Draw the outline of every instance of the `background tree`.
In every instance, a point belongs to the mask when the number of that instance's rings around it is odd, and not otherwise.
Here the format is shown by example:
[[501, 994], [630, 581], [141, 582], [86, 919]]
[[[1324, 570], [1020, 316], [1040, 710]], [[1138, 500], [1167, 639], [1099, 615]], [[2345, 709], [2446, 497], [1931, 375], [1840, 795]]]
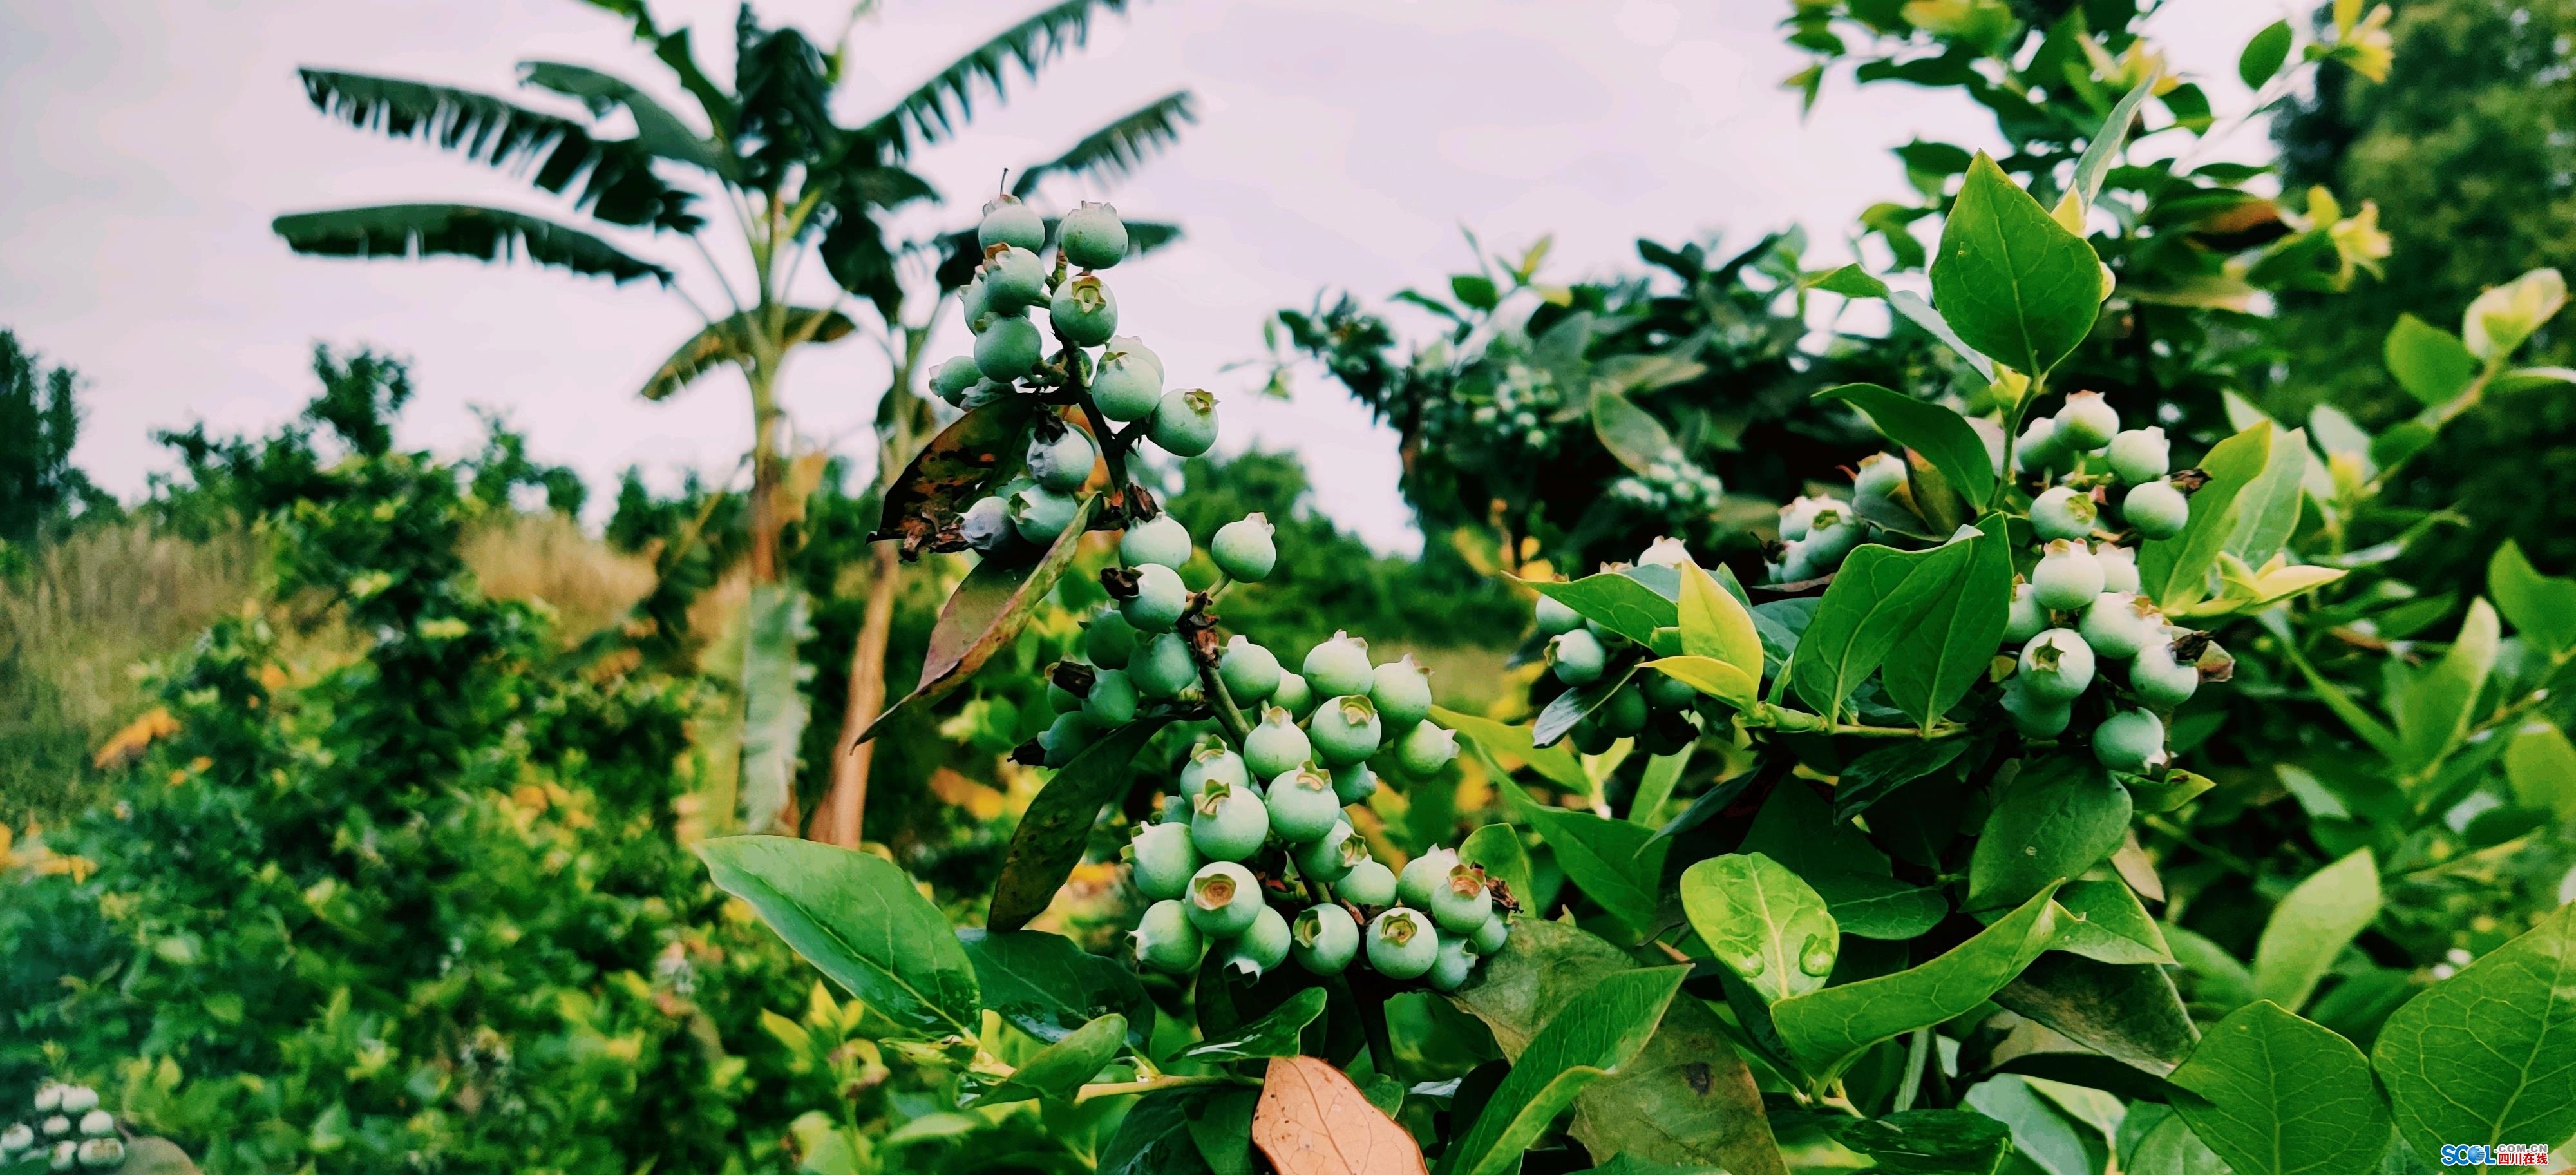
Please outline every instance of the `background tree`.
[[70, 461], [79, 425], [77, 372], [66, 366], [45, 367], [39, 356], [25, 348], [11, 331], [0, 329], [0, 546], [33, 541], [47, 524], [73, 511], [113, 506]]

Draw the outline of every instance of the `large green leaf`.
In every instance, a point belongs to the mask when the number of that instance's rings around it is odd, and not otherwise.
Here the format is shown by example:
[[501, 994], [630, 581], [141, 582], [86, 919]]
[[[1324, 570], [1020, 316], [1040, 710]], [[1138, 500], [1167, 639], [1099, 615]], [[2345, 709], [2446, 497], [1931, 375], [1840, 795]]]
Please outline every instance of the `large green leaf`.
[[2092, 327], [2105, 292], [2099, 262], [2088, 242], [2063, 226], [1981, 151], [1972, 163], [1946, 222], [1930, 274], [1934, 303], [1945, 320], [1974, 348], [2024, 373], [2042, 376], [2080, 343]]
[[1531, 861], [1516, 829], [1507, 824], [1496, 823], [1481, 826], [1462, 839], [1457, 850], [1461, 863], [1481, 866], [1490, 879], [1500, 880], [1511, 897], [1525, 904], [1534, 900]]
[[1991, 1116], [1969, 1110], [1905, 1110], [1875, 1118], [1852, 1118], [1836, 1114], [1819, 1116], [1816, 1123], [1835, 1141], [1874, 1160], [1870, 1170], [1896, 1175], [1994, 1175], [2012, 1169], [2006, 1166], [2015, 1153], [2009, 1128]]
[[1044, 179], [1058, 174], [1107, 181], [1125, 178], [1146, 160], [1178, 140], [1182, 125], [1196, 122], [1195, 96], [1187, 89], [1162, 96], [1133, 111], [1117, 117], [1081, 138], [1058, 157], [1023, 169], [1013, 187], [1013, 194], [1024, 199], [1032, 197]]
[[2256, 997], [2293, 1010], [2303, 1007], [2319, 981], [2327, 974], [2345, 947], [2378, 917], [2382, 899], [2379, 877], [2371, 850], [2359, 849], [2305, 879], [2278, 902], [2259, 940], [2252, 969]]
[[2058, 900], [2069, 916], [2063, 920], [2057, 949], [2114, 965], [2153, 965], [2174, 963], [2170, 950], [2156, 922], [2123, 880], [2074, 880], [2059, 890]]
[[2013, 580], [2011, 548], [2001, 532], [2005, 519], [1996, 514], [1985, 521], [1998, 532], [1951, 544], [1968, 546], [1974, 553], [1948, 589], [1933, 599], [1916, 622], [1900, 635], [1881, 674], [1888, 699], [1927, 730], [1987, 674], [2007, 623]]
[[2238, 494], [2232, 509], [2237, 519], [2221, 549], [2258, 568], [2284, 549], [2297, 527], [2306, 493], [2304, 482], [2312, 458], [2307, 431], [2292, 428], [2278, 433], [2270, 448], [2264, 470]]
[[1839, 927], [1822, 897], [1800, 877], [1763, 854], [1727, 854], [1695, 863], [1681, 875], [1681, 900], [1690, 924], [1719, 960], [1769, 1002], [1822, 989], [1832, 970], [1839, 945]]
[[2098, 1053], [2159, 1078], [2169, 1073], [2185, 1060], [2200, 1037], [2165, 967], [2109, 964], [2054, 950], [2032, 963], [2020, 976], [1993, 995], [1996, 1003]]
[[2504, 754], [2505, 771], [2517, 799], [2522, 806], [2550, 813], [2562, 819], [2576, 814], [2576, 748], [2562, 731], [2545, 720], [2529, 720], [2514, 732]]
[[2494, 609], [2484, 599], [2473, 599], [2451, 648], [2432, 667], [2413, 673], [2392, 708], [2402, 765], [2418, 772], [2439, 763], [2461, 744], [2470, 728], [2477, 703], [2495, 664], [2501, 627]]
[[2376, 1072], [2393, 1102], [2397, 1127], [2418, 1155], [2437, 1155], [2442, 1144], [2538, 1143], [2555, 1147], [2576, 1135], [2576, 904], [2562, 907], [2542, 923], [2400, 1007], [2381, 1028], [2372, 1051]]
[[2544, 576], [2532, 565], [2514, 540], [2508, 538], [2495, 552], [2488, 566], [2488, 593], [2503, 617], [2524, 640], [2553, 655], [2563, 655], [2576, 646], [2576, 580]]
[[2170, 1080], [2189, 1095], [2176, 1097], [2172, 1106], [2201, 1140], [2241, 1175], [2349, 1175], [2374, 1169], [2391, 1137], [2389, 1112], [2362, 1054], [2348, 1041], [2267, 1001], [2256, 1001], [2217, 1023]]
[[1623, 393], [1605, 383], [1595, 383], [1591, 400], [1591, 415], [1595, 436], [1604, 449], [1631, 471], [1647, 476], [1658, 464], [1669, 468], [1686, 460], [1667, 429], [1656, 418]]
[[1632, 576], [1614, 572], [1602, 572], [1571, 581], [1513, 580], [1569, 607], [1577, 613], [1641, 645], [1653, 644], [1655, 630], [1679, 624], [1679, 604]]
[[519, 65], [521, 82], [580, 100], [594, 117], [604, 117], [616, 108], [624, 108], [637, 126], [634, 146], [656, 157], [694, 166], [721, 175], [730, 175], [733, 161], [714, 141], [698, 132], [651, 94], [617, 76], [576, 64], [547, 61], [525, 61]]
[[2410, 313], [2402, 313], [2385, 338], [2384, 363], [2403, 389], [2428, 408], [2447, 404], [2468, 386], [2479, 368], [2478, 359], [2455, 334], [2427, 323]]
[[1972, 507], [1982, 507], [1990, 497], [1997, 481], [1986, 445], [1963, 416], [1951, 409], [1873, 384], [1855, 382], [1817, 392], [1816, 399], [1846, 402], [1866, 414], [1882, 436], [1921, 454], [1935, 466]]
[[2084, 1138], [2075, 1123], [2020, 1076], [2001, 1075], [1981, 1083], [1967, 1091], [1964, 1104], [2007, 1126], [2015, 1151], [2046, 1175], [2092, 1175], [2093, 1169]]
[[1971, 740], [1957, 738], [1938, 740], [1889, 740], [1887, 745], [1870, 750], [1849, 761], [1836, 778], [1832, 816], [1837, 822], [1847, 821], [1866, 812], [1874, 804], [1905, 785], [1936, 774], [1959, 774], [1954, 765], [1968, 748]]
[[811, 711], [801, 681], [803, 667], [797, 650], [810, 633], [806, 598], [799, 588], [776, 584], [754, 584], [744, 610], [745, 635], [739, 800], [745, 830], [794, 834], [794, 790], [799, 749]]
[[1581, 1092], [1636, 1059], [1652, 1035], [1690, 970], [1685, 966], [1608, 973], [1557, 1011], [1513, 1059], [1511, 1068], [1474, 1122], [1443, 1154], [1439, 1175], [1498, 1175], [1519, 1170], [1521, 1156]]
[[1725, 702], [1740, 709], [1749, 709], [1758, 699], [1758, 680], [1728, 662], [1705, 656], [1679, 656], [1662, 658], [1640, 663], [1640, 670], [1664, 674], [1689, 686], [1703, 694]]
[[983, 1093], [978, 1104], [996, 1104], [1047, 1097], [1070, 1098], [1116, 1056], [1130, 1030], [1123, 1016], [1111, 1013], [1098, 1017], [1052, 1043], [1019, 1066], [1011, 1077]]
[[1105, 495], [1095, 494], [1082, 499], [1068, 525], [1045, 554], [1033, 563], [988, 559], [977, 565], [950, 596], [931, 634], [919, 686], [888, 709], [862, 733], [859, 742], [872, 738], [900, 713], [935, 701], [961, 686], [993, 656], [1015, 640], [1072, 561]]
[[611, 224], [693, 233], [705, 222], [689, 209], [694, 194], [665, 182], [652, 171], [653, 153], [636, 140], [598, 140], [581, 123], [519, 106], [489, 94], [401, 79], [307, 68], [298, 71], [309, 101], [318, 110], [353, 127], [395, 138], [421, 138], [478, 163], [524, 175], [545, 192], [563, 193], [577, 179], [583, 186], [573, 196], [574, 207]]
[[1487, 717], [1434, 707], [1432, 718], [1440, 725], [1470, 740], [1481, 750], [1498, 759], [1506, 757], [1522, 762], [1551, 782], [1571, 790], [1588, 791], [1593, 785], [1572, 752], [1561, 744], [1533, 747], [1531, 727], [1505, 724]]
[[1970, 1012], [2021, 973], [2056, 938], [2058, 915], [2051, 885], [2014, 911], [1952, 950], [1918, 967], [1782, 1000], [1771, 1008], [1775, 1026], [1809, 1076], [1821, 1082], [1836, 1075], [1863, 1050], [1884, 1040]]
[[1973, 543], [1959, 543], [1922, 551], [1901, 551], [1874, 543], [1860, 546], [1847, 557], [1801, 636], [1786, 672], [1799, 698], [1813, 711], [1831, 718], [1840, 712], [1844, 699], [1880, 666], [1892, 649], [1948, 595], [1967, 572], [1976, 552]]
[[1129, 1046], [1142, 1049], [1150, 1039], [1157, 1010], [1132, 969], [1117, 960], [1089, 953], [1063, 935], [1037, 931], [990, 931], [968, 928], [956, 932], [977, 979], [983, 1006], [1037, 1040], [1053, 1043], [1097, 1018], [1113, 1012], [1124, 1016]]
[[923, 897], [905, 871], [881, 857], [811, 841], [774, 836], [738, 836], [704, 841], [697, 848], [718, 887], [746, 901], [800, 955], [872, 1008], [905, 1027], [969, 1038], [977, 1036], [980, 1017], [979, 988], [973, 966], [939, 910]]
[[1764, 673], [1763, 646], [1755, 619], [1745, 603], [1708, 573], [1694, 565], [1685, 565], [1680, 572], [1680, 595], [1676, 616], [1684, 655], [1712, 658], [1736, 669], [1757, 686]]
[[1885, 874], [1848, 870], [1831, 870], [1802, 875], [1820, 895], [1845, 935], [1888, 941], [1907, 941], [1927, 933], [1951, 912], [1949, 904], [1938, 889], [1915, 886]]
[[1094, 1175], [1213, 1175], [1194, 1138], [1190, 1123], [1205, 1112], [1211, 1094], [1204, 1087], [1152, 1091], [1135, 1102], [1101, 1149]]
[[[1753, 1077], [1732, 1046], [1718, 1014], [1696, 998], [1675, 999], [1643, 1050], [1615, 1074], [1576, 1097], [1572, 1133], [1600, 1163], [1619, 1155], [1702, 1170], [1720, 1168], [1743, 1175], [1786, 1175]], [[1610, 943], [1563, 922], [1521, 918], [1502, 951], [1492, 956], [1453, 1001], [1489, 1026], [1506, 1057], [1521, 1056], [1543, 1025], [1605, 977], [1634, 970], [1638, 964]]]
[[1295, 993], [1277, 1007], [1222, 1038], [1208, 1040], [1181, 1053], [1185, 1059], [1210, 1063], [1298, 1054], [1303, 1030], [1324, 1012], [1328, 995], [1323, 987], [1309, 987]]
[[2140, 593], [2153, 599], [2169, 614], [2178, 614], [2207, 595], [2207, 576], [2236, 526], [2236, 496], [2267, 469], [2278, 430], [2267, 420], [2237, 433], [2211, 448], [2199, 466], [2210, 479], [2189, 498], [2190, 516], [2183, 532], [2173, 538], [2143, 542], [2139, 548]]
[[1656, 839], [1651, 830], [1635, 824], [1537, 803], [1518, 785], [1507, 780], [1500, 784], [1517, 812], [1547, 843], [1556, 861], [1576, 887], [1618, 919], [1642, 934], [1656, 926], [1660, 898], [1658, 886], [1670, 841]]
[[2166, 1107], [2149, 1104], [2131, 1107], [2129, 1117], [2123, 1121], [2122, 1139], [2127, 1140], [2135, 1129], [2135, 1143], [2124, 1142], [2120, 1168], [2124, 1175], [2229, 1175], [2227, 1165], [2192, 1132], [2187, 1122]]
[[[639, 392], [646, 400], [659, 401], [685, 388], [700, 376], [722, 365], [751, 363], [759, 352], [753, 329], [762, 311], [745, 311], [704, 327], [681, 345], [646, 381]], [[779, 334], [782, 340], [791, 338], [814, 343], [829, 343], [845, 337], [857, 328], [855, 322], [840, 312], [804, 307], [782, 308]]]
[[979, 89], [988, 89], [998, 101], [1014, 62], [1024, 76], [1031, 79], [1068, 48], [1085, 42], [1096, 9], [1124, 12], [1127, 0], [1060, 0], [1006, 28], [970, 50], [903, 95], [885, 112], [856, 132], [865, 141], [883, 143], [898, 158], [952, 136], [957, 126], [971, 117]]
[[356, 207], [282, 215], [272, 220], [272, 230], [299, 254], [330, 257], [415, 259], [430, 256], [456, 256], [497, 263], [524, 255], [530, 262], [590, 276], [604, 276], [619, 284], [648, 276], [667, 286], [675, 275], [664, 266], [636, 258], [597, 237], [539, 217], [502, 209], [460, 204], [405, 204]]
[[2077, 877], [2118, 849], [2127, 833], [2132, 810], [2130, 797], [2090, 755], [2067, 755], [2031, 762], [1999, 798], [1970, 859], [1967, 906], [1972, 913], [2009, 909], [2066, 879]]
[[1123, 795], [1133, 778], [1135, 757], [1169, 720], [1149, 717], [1118, 727], [1079, 753], [1050, 779], [1024, 812], [1007, 849], [987, 915], [988, 926], [1001, 931], [1018, 930], [1048, 907], [1059, 887], [1082, 858], [1103, 805]]

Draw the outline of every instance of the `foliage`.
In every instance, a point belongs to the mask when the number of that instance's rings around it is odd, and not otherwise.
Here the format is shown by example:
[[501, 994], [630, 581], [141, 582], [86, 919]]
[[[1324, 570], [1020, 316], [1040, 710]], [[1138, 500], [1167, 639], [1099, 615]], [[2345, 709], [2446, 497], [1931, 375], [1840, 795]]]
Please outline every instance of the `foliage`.
[[113, 509], [113, 501], [94, 487], [69, 459], [79, 430], [78, 374], [68, 367], [45, 367], [40, 357], [26, 349], [13, 332], [0, 328], [0, 570], [6, 570], [14, 544], [27, 544], [47, 529], [65, 523], [75, 514]]

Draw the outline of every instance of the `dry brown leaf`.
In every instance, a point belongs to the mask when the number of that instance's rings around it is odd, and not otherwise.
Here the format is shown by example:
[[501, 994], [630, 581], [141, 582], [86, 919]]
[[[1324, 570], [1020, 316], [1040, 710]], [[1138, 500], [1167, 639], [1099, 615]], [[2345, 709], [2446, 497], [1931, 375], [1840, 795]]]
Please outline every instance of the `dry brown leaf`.
[[1420, 1149], [1410, 1134], [1379, 1111], [1341, 1071], [1313, 1056], [1272, 1057], [1251, 1126], [1252, 1141], [1280, 1175], [1428, 1175]]

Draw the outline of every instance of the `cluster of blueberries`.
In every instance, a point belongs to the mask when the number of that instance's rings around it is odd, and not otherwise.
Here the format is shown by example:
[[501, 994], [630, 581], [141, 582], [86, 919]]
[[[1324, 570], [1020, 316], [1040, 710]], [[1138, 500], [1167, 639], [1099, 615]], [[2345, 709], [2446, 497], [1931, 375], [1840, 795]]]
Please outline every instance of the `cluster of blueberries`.
[[[1701, 731], [1693, 717], [1697, 691], [1680, 680], [1660, 672], [1640, 672], [1573, 726], [1566, 737], [1584, 754], [1603, 754], [1621, 737], [1636, 737], [1640, 749], [1651, 755], [1673, 754], [1695, 741]], [[1542, 594], [1535, 603], [1536, 631], [1546, 640], [1545, 659], [1554, 678], [1571, 688], [1592, 685], [1605, 675], [1614, 656], [1630, 643], [1627, 638], [1585, 618], [1563, 603]], [[1637, 558], [1638, 565], [1677, 567], [1691, 557], [1679, 541], [1668, 538], [1658, 540]]]
[[38, 1124], [17, 1123], [0, 1131], [0, 1171], [32, 1171], [111, 1170], [123, 1165], [127, 1153], [113, 1115], [99, 1106], [100, 1098], [93, 1088], [48, 1081], [37, 1089], [33, 1104]]

